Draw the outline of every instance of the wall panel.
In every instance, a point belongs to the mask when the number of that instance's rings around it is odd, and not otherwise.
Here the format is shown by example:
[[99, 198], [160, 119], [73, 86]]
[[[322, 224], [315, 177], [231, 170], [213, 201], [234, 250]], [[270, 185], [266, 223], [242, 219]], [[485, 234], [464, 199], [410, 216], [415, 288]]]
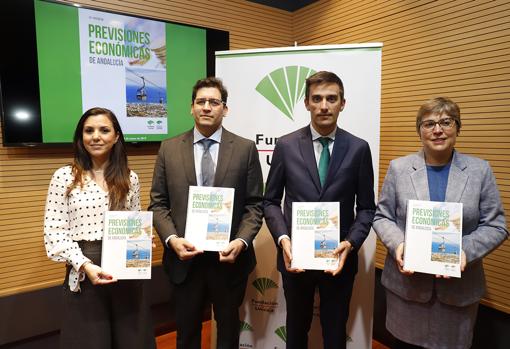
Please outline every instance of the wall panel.
[[[0, 233], [0, 297], [56, 285], [62, 282], [64, 273], [64, 264], [49, 261], [45, 254], [42, 237], [43, 216], [46, 194], [50, 178], [56, 169], [71, 162], [72, 154], [70, 147], [18, 148], [0, 147], [0, 218], [2, 222]], [[185, 0], [127, 1], [111, 0], [99, 1], [86, 0], [73, 2], [89, 7], [145, 16], [170, 21], [230, 31], [230, 48], [235, 49], [280, 46], [288, 46], [292, 44], [291, 13], [240, 0], [203, 0], [191, 1]], [[129, 147], [129, 159], [131, 168], [139, 175], [142, 187], [142, 207], [147, 208], [153, 168], [158, 145], [143, 145], [139, 148]], [[161, 263], [162, 249], [158, 238], [156, 241], [158, 246], [154, 254], [154, 263]]]
[[[457, 143], [457, 150], [489, 160], [494, 169], [506, 213], [510, 212], [510, 101], [507, 96], [510, 92], [510, 1], [368, 1], [356, 0], [340, 1], [322, 0], [302, 9], [293, 14], [294, 38], [301, 45], [335, 44], [365, 42], [383, 42], [381, 119], [380, 182], [381, 187], [390, 160], [418, 150], [420, 145], [415, 129], [415, 115], [420, 105], [427, 99], [440, 95], [448, 96], [460, 104], [463, 123], [463, 128]], [[487, 270], [488, 292], [483, 302], [510, 314], [510, 300], [508, 294], [510, 271], [508, 260], [510, 253], [510, 242], [507, 242], [483, 261]], [[382, 268], [386, 254], [384, 246], [378, 240], [375, 264]]]
[[[291, 14], [287, 12], [240, 0], [148, 0], [144, 1], [128, 0], [82, 0], [73, 2], [87, 6], [230, 31], [230, 49], [289, 46], [295, 41], [300, 45], [337, 44], [363, 42], [383, 42], [380, 172], [380, 187], [390, 160], [418, 150], [420, 145], [414, 126], [415, 114], [421, 103], [434, 96], [447, 95], [460, 104], [464, 126], [458, 141], [460, 151], [487, 159], [493, 167], [506, 211], [510, 213], [510, 103], [508, 97], [510, 90], [510, 1], [387, 0], [383, 1], [349, 0], [321, 0]], [[0, 231], [0, 296], [51, 286], [62, 282], [63, 266], [46, 260], [42, 243], [42, 220], [47, 186], [53, 170], [72, 160], [69, 148], [0, 148], [0, 219], [3, 223]], [[506, 243], [483, 261], [487, 269], [488, 293], [483, 302], [510, 314], [510, 301], [508, 294], [510, 243]], [[143, 206], [148, 206], [148, 195], [157, 145], [129, 149], [131, 167], [139, 174], [142, 184]], [[387, 252], [378, 241], [376, 264], [381, 267]], [[155, 254], [156, 262], [162, 257], [159, 244]]]

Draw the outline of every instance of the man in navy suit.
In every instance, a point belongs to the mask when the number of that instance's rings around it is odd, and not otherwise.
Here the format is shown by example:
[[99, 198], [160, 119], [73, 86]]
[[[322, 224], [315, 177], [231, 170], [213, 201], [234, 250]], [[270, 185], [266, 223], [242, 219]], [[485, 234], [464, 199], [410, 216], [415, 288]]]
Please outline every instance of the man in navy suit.
[[[345, 106], [343, 83], [337, 75], [330, 72], [320, 71], [306, 79], [305, 106], [311, 117], [311, 124], [279, 139], [274, 151], [264, 199], [264, 211], [266, 222], [278, 248], [278, 269], [281, 273], [287, 306], [287, 349], [307, 348], [308, 336], [313, 314], [314, 291], [318, 286], [320, 297], [320, 317], [325, 348], [346, 348], [346, 327], [353, 284], [357, 268], [357, 253], [369, 233], [375, 210], [373, 186], [373, 169], [370, 149], [367, 142], [337, 127], [338, 116]], [[339, 258], [339, 267], [335, 270], [302, 270], [291, 268], [292, 253], [291, 246], [292, 202], [340, 202], [340, 243], [335, 252]], [[284, 192], [283, 214], [281, 208], [281, 203]]]

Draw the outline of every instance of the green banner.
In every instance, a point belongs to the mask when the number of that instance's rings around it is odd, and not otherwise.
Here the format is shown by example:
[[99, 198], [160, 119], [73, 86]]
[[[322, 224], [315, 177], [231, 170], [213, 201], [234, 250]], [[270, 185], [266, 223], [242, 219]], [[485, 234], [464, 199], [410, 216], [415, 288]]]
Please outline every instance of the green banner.
[[38, 48], [45, 47], [38, 50], [39, 82], [41, 107], [43, 142], [71, 142], [77, 121], [82, 113], [80, 61], [78, 22], [78, 8], [39, 1], [35, 1], [36, 32]]

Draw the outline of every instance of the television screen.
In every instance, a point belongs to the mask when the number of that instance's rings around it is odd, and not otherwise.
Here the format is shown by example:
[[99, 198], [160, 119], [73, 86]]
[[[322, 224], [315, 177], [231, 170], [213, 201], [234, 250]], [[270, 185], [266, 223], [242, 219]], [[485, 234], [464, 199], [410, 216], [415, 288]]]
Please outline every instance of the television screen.
[[85, 110], [96, 106], [109, 108], [117, 115], [127, 142], [144, 142], [159, 141], [182, 132], [190, 127], [193, 121], [189, 113], [191, 100], [191, 88], [197, 79], [214, 74], [214, 51], [228, 49], [228, 32], [184, 25], [129, 15], [102, 11], [41, 0], [24, 0], [2, 4], [0, 26], [7, 41], [4, 46], [10, 48], [0, 56], [0, 80], [4, 145], [70, 143], [78, 119]]

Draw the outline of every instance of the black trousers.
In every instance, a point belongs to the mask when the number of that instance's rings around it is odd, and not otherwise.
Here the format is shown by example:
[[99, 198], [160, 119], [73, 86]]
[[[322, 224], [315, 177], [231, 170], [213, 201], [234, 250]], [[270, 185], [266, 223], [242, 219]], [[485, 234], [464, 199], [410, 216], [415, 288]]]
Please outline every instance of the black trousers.
[[196, 256], [184, 282], [173, 286], [173, 294], [175, 303], [177, 336], [177, 349], [201, 349], [201, 332], [202, 320], [205, 307], [212, 304], [217, 325], [217, 349], [239, 349], [239, 333], [240, 329], [239, 308], [244, 298], [247, 280], [245, 273], [239, 276], [239, 271], [231, 263], [219, 263], [218, 252], [206, 252], [202, 255]]
[[325, 349], [346, 349], [346, 325], [349, 314], [349, 307], [355, 274], [349, 272], [340, 274], [334, 277], [321, 271], [313, 270], [308, 270], [303, 273], [296, 274], [282, 273], [283, 284], [286, 301], [287, 317], [286, 315], [287, 336], [286, 349], [308, 349], [308, 333], [310, 329], [313, 316], [314, 293], [318, 287], [320, 298], [320, 319], [322, 330], [322, 335]]
[[[64, 307], [60, 338], [62, 349], [72, 348], [77, 349], [135, 349], [146, 348], [151, 349], [156, 348], [150, 310], [147, 300], [146, 282], [139, 280], [122, 280], [112, 284], [99, 286], [92, 285], [88, 278], [81, 282], [81, 292], [71, 292], [68, 286], [69, 267], [63, 288]], [[83, 253], [96, 264], [100, 265], [101, 241], [80, 243]]]
[[423, 347], [414, 345], [400, 340], [396, 338], [395, 339], [393, 345], [390, 347], [393, 349], [423, 349]]

